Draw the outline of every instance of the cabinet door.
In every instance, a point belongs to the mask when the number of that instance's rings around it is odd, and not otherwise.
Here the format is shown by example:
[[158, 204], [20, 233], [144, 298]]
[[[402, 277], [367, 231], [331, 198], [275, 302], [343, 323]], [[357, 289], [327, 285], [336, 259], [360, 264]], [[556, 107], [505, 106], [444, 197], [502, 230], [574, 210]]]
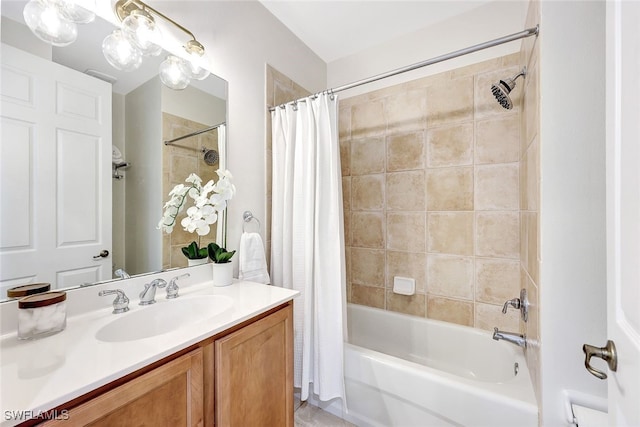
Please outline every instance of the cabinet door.
[[203, 420], [203, 370], [202, 349], [197, 349], [103, 394], [70, 410], [66, 420], [54, 420], [41, 424], [47, 426], [102, 426], [106, 427], [143, 426], [155, 427], [202, 426]]
[[290, 305], [215, 342], [216, 426], [220, 427], [227, 426], [293, 427], [293, 376], [292, 305]]

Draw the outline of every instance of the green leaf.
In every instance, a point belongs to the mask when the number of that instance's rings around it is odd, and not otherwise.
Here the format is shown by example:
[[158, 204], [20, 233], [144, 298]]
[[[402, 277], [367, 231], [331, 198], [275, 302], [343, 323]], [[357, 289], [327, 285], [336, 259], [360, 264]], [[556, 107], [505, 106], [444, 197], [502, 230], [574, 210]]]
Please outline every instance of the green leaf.
[[207, 246], [209, 258], [215, 263], [225, 263], [229, 262], [236, 251], [227, 252], [227, 250], [221, 247], [215, 243], [211, 243]]
[[201, 259], [207, 257], [208, 253], [206, 248], [199, 248], [197, 242], [193, 241], [189, 246], [181, 248], [182, 253], [189, 259]]

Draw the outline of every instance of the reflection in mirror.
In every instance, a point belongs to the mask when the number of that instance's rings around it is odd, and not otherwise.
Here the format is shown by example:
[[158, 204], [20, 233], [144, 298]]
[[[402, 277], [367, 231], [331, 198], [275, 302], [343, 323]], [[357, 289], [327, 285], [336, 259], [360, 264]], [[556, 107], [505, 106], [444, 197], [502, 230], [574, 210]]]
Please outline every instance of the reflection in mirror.
[[[213, 75], [202, 81], [193, 80], [186, 90], [176, 91], [166, 88], [158, 78], [158, 66], [165, 56], [145, 58], [141, 68], [131, 73], [115, 70], [105, 60], [101, 50], [102, 40], [114, 29], [112, 24], [98, 18], [92, 23], [79, 26], [78, 41], [64, 48], [52, 47], [38, 40], [23, 23], [22, 9], [27, 2], [2, 0], [2, 129], [0, 169], [0, 300], [6, 296], [6, 289], [28, 283], [49, 282], [54, 290], [114, 279], [116, 269], [134, 275], [187, 266], [187, 260], [180, 249], [195, 240], [201, 247], [216, 240], [216, 225], [209, 235], [200, 237], [177, 228], [168, 236], [156, 228], [169, 190], [185, 180], [190, 173], [197, 173], [205, 181], [217, 178], [216, 170], [225, 168], [225, 135], [227, 82]], [[163, 141], [194, 134], [168, 145]], [[47, 108], [54, 111], [44, 120], [41, 112]], [[47, 101], [40, 95], [46, 92], [52, 99]], [[49, 102], [55, 107], [43, 106], [39, 102]], [[28, 107], [23, 98], [34, 104]]]

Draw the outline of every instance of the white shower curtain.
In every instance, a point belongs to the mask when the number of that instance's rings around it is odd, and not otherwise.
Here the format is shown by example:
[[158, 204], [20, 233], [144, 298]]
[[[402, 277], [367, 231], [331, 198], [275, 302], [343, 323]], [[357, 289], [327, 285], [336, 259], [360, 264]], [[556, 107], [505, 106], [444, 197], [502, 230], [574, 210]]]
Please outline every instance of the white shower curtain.
[[345, 333], [346, 283], [343, 229], [342, 184], [337, 126], [337, 97], [323, 94], [282, 108], [278, 106], [272, 113], [272, 147], [273, 153], [271, 276], [273, 284], [300, 291], [300, 295], [294, 302], [294, 385], [301, 388], [301, 399], [306, 401], [311, 391], [324, 401], [339, 397], [344, 399], [343, 346]]

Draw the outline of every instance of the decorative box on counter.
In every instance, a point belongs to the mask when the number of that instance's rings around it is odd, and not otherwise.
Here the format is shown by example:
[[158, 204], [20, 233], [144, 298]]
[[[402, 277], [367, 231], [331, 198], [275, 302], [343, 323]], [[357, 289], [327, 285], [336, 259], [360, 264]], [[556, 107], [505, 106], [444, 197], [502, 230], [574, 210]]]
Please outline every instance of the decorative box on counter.
[[18, 339], [35, 339], [51, 335], [64, 330], [66, 326], [66, 292], [58, 291], [31, 295], [23, 298], [18, 301]]
[[11, 288], [7, 290], [7, 298], [20, 298], [35, 294], [42, 293], [50, 291], [51, 286], [50, 283], [37, 283], [33, 284], [23, 285]]

